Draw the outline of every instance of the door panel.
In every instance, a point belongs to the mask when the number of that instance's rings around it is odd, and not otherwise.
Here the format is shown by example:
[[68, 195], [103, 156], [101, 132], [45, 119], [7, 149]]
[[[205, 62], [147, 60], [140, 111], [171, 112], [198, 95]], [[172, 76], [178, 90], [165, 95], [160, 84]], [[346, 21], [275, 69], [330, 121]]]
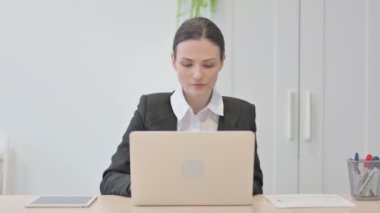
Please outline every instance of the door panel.
[[349, 190], [348, 174], [345, 159], [352, 157], [356, 151], [365, 154], [365, 148], [366, 128], [365, 119], [365, 98], [367, 94], [366, 85], [366, 44], [367, 40], [366, 35], [366, 12], [365, 1], [343, 0], [337, 0], [333, 1], [325, 1], [325, 69], [324, 90], [325, 104], [324, 125], [325, 139], [324, 154], [324, 183], [325, 192], [329, 193], [348, 192]]
[[[273, 193], [277, 192], [288, 193], [297, 192], [298, 174], [298, 113], [293, 113], [290, 122], [289, 111], [298, 112], [298, 42], [298, 0], [256, 0], [254, 1], [234, 1], [233, 40], [232, 56], [233, 64], [233, 95], [248, 100], [256, 105], [258, 130], [257, 134], [258, 142], [258, 150], [264, 174], [264, 193]], [[290, 101], [290, 91], [293, 95], [291, 102], [294, 109], [289, 109]], [[291, 129], [292, 137], [288, 138], [289, 129]]]
[[324, 68], [323, 64], [324, 60], [324, 36], [323, 32], [324, 16], [324, 0], [315, 0], [311, 1], [301, 1], [300, 6], [300, 68], [299, 78], [300, 80], [300, 110], [299, 143], [300, 147], [299, 170], [299, 193], [322, 193], [322, 176], [323, 170], [322, 166], [323, 160], [323, 116], [324, 108], [323, 86]]
[[352, 157], [357, 150], [363, 156], [367, 151], [380, 155], [380, 144], [378, 140], [378, 128], [380, 124], [380, 73], [380, 13], [380, 2], [375, 0], [360, 1], [354, 0], [336, 0], [332, 1], [320, 0], [257, 0], [253, 1], [234, 1], [233, 6], [232, 60], [233, 74], [233, 95], [246, 99], [255, 104], [257, 108], [258, 141], [260, 157], [264, 174], [264, 193], [349, 193], [348, 177], [345, 159]]

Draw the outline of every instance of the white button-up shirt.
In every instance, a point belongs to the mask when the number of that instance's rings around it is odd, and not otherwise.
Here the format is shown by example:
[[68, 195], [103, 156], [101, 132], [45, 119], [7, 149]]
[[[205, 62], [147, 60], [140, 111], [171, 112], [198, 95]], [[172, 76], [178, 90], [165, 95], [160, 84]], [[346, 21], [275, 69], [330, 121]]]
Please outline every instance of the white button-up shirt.
[[224, 115], [224, 109], [223, 100], [220, 94], [214, 89], [210, 101], [206, 107], [202, 109], [199, 113], [195, 114], [192, 109], [188, 104], [183, 94], [182, 87], [178, 87], [175, 91], [170, 97], [171, 103], [172, 108], [177, 118], [177, 131], [216, 131], [218, 127], [219, 117]]

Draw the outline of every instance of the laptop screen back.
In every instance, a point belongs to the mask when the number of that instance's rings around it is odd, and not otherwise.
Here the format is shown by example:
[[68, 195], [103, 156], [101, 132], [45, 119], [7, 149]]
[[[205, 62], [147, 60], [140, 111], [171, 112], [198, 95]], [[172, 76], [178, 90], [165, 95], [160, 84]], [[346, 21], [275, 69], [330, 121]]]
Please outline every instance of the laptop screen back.
[[141, 132], [132, 132], [130, 136], [131, 180], [132, 201], [134, 205], [250, 205], [252, 201], [255, 134], [250, 131], [224, 131], [208, 132], [145, 131]]

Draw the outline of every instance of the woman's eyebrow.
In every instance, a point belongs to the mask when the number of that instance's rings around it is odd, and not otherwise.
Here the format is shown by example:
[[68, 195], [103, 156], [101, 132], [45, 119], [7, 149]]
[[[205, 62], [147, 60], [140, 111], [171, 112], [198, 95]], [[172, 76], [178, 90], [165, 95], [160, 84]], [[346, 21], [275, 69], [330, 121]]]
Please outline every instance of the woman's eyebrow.
[[[202, 62], [212, 62], [216, 60], [216, 58], [210, 58], [202, 60]], [[186, 61], [191, 61], [192, 63], [193, 60], [189, 58], [183, 57], [182, 57], [178, 59]]]
[[188, 58], [182, 57], [181, 56], [180, 60], [193, 61], [193, 60]]
[[217, 59], [215, 58], [211, 58], [203, 60], [204, 62], [215, 61]]

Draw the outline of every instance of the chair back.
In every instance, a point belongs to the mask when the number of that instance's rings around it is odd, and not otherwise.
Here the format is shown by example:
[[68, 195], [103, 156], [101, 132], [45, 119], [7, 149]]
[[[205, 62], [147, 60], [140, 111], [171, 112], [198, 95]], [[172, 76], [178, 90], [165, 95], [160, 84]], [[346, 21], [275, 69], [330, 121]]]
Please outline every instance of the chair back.
[[9, 141], [5, 136], [4, 134], [0, 134], [0, 194], [6, 194], [7, 186], [8, 171], [9, 155]]

